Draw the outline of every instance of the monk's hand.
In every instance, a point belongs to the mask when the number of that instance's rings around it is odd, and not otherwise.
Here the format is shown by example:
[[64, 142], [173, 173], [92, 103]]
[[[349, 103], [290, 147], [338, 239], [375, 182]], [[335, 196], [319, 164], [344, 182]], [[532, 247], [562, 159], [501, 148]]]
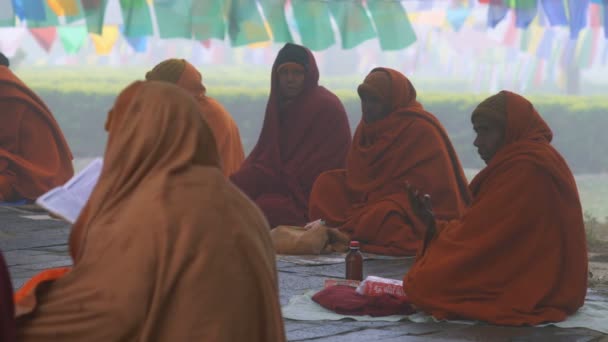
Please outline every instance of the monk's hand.
[[422, 194], [416, 189], [409, 184], [409, 182], [406, 182], [406, 189], [408, 193], [409, 200], [412, 208], [417, 217], [428, 227], [435, 223], [435, 216], [432, 209], [431, 198], [429, 194]]

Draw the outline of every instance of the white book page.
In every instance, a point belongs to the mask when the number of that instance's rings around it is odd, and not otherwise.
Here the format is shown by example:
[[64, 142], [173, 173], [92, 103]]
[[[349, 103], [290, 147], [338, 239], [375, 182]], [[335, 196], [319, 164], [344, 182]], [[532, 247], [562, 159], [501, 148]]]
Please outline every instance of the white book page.
[[81, 201], [83, 206], [88, 200], [95, 186], [100, 175], [103, 164], [102, 158], [96, 158], [80, 172], [71, 179], [63, 186], [66, 190], [80, 201]]
[[40, 197], [36, 200], [36, 204], [72, 223], [76, 221], [82, 209], [87, 202], [96, 184], [101, 172], [103, 161], [101, 158], [97, 158], [84, 169], [72, 178], [64, 185], [51, 190]]
[[50, 212], [63, 218], [71, 223], [75, 222], [83, 206], [81, 202], [73, 196], [62, 187], [58, 187], [48, 192], [36, 200], [36, 204], [44, 208]]

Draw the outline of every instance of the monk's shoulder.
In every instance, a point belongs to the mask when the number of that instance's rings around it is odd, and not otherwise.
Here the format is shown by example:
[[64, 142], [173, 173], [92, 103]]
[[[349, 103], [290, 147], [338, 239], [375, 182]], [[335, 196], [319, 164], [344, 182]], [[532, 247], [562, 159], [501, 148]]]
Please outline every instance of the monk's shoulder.
[[322, 86], [318, 86], [318, 87], [314, 94], [315, 98], [314, 100], [322, 107], [320, 108], [325, 108], [329, 107], [329, 109], [340, 109], [341, 111], [345, 111], [344, 107], [341, 101], [338, 96], [326, 88]]

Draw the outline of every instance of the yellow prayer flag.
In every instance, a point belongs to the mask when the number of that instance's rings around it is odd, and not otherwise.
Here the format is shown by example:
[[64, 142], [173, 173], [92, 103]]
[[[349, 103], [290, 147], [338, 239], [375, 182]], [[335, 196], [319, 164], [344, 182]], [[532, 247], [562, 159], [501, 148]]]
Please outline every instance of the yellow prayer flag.
[[98, 55], [108, 55], [111, 51], [118, 38], [120, 33], [118, 27], [114, 25], [107, 25], [103, 27], [102, 35], [94, 34], [90, 34], [91, 37]]
[[57, 16], [74, 16], [79, 14], [79, 8], [76, 0], [46, 0], [49, 6]]

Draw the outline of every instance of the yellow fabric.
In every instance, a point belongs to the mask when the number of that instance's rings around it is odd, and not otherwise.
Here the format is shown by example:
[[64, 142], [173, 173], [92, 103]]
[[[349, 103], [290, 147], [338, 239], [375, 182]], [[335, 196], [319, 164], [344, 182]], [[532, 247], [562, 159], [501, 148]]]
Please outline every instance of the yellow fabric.
[[97, 54], [102, 55], [108, 55], [112, 50], [118, 38], [120, 33], [117, 26], [104, 25], [102, 32], [102, 35], [92, 34], [91, 35], [95, 48]]
[[47, 2], [50, 7], [57, 16], [74, 16], [79, 14], [79, 8], [76, 0], [47, 0]]

